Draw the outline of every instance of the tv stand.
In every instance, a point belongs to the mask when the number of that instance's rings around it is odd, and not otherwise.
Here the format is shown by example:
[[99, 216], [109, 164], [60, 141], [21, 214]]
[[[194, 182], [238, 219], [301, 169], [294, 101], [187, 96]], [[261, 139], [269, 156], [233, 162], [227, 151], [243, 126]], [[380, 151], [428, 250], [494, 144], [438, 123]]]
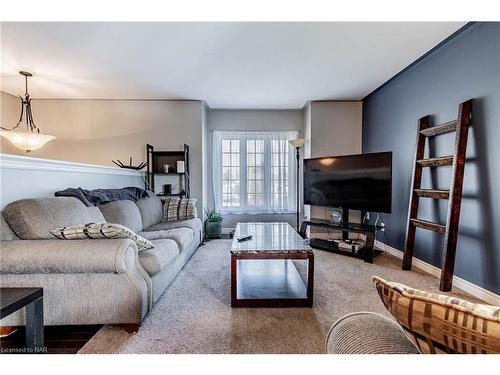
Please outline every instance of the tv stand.
[[364, 234], [366, 237], [365, 246], [357, 250], [353, 249], [351, 250], [339, 247], [338, 243], [332, 240], [318, 239], [310, 239], [310, 245], [311, 247], [363, 259], [368, 263], [373, 263], [373, 258], [383, 252], [374, 249], [374, 245], [375, 235], [377, 231], [382, 229], [384, 227], [368, 224], [364, 224], [344, 222], [340, 224], [334, 224], [326, 220], [315, 219], [313, 220], [304, 220], [301, 225], [299, 234], [303, 239], [307, 238], [307, 227], [318, 227], [340, 231], [342, 232], [342, 241], [347, 241], [349, 232]]

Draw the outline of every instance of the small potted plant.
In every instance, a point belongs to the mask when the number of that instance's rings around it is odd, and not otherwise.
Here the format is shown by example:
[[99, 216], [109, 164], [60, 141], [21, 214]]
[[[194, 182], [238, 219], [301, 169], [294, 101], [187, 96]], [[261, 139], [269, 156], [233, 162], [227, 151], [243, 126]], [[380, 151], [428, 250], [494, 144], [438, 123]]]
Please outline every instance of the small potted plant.
[[208, 238], [221, 238], [221, 224], [223, 220], [222, 214], [214, 209], [210, 210], [205, 211], [207, 217], [205, 224], [205, 233]]

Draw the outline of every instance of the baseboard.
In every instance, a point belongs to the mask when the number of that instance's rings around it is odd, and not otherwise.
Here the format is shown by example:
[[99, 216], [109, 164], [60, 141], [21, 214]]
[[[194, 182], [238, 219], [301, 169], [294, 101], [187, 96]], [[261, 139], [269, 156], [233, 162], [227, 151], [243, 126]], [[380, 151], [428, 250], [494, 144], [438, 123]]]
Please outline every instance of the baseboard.
[[[488, 303], [496, 306], [500, 306], [500, 296], [492, 292], [457, 276], [453, 276], [453, 286], [466, 292]], [[421, 270], [439, 278], [440, 276], [441, 270], [437, 267], [419, 259], [413, 257], [412, 265]], [[397, 249], [383, 243], [383, 242], [376, 240], [375, 246], [400, 259], [403, 259], [403, 252]]]

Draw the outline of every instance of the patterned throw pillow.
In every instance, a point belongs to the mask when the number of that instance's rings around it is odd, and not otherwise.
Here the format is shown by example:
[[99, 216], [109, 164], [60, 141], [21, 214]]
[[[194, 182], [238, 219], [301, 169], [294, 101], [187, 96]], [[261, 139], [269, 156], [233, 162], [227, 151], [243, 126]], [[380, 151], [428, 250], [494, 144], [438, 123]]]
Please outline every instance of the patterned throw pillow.
[[165, 200], [163, 207], [163, 221], [172, 221], [181, 220], [192, 219], [196, 217], [196, 206], [195, 208], [196, 199], [191, 199], [175, 197], [170, 197]]
[[374, 276], [373, 281], [384, 305], [413, 340], [422, 353], [460, 353], [464, 354], [487, 353], [500, 353], [500, 307], [481, 304], [475, 304], [453, 297], [416, 290], [402, 284], [390, 282]]
[[56, 228], [50, 231], [51, 234], [60, 239], [68, 240], [83, 239], [111, 239], [128, 238], [135, 242], [139, 251], [154, 248], [154, 245], [148, 240], [142, 237], [123, 225], [111, 223], [89, 223], [87, 224], [75, 225], [58, 228]]

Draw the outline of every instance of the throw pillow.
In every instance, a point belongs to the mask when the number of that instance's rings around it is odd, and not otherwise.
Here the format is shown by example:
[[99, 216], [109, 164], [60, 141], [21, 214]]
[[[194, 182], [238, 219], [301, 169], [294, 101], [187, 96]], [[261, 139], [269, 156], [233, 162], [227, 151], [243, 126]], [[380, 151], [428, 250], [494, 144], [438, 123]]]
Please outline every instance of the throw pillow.
[[90, 223], [86, 224], [68, 226], [54, 229], [49, 232], [57, 238], [65, 240], [96, 239], [111, 239], [128, 238], [135, 242], [139, 251], [154, 248], [154, 245], [148, 240], [142, 237], [123, 225], [111, 223]]
[[423, 353], [460, 353], [464, 354], [487, 353], [500, 353], [500, 307], [481, 304], [474, 304], [458, 298], [416, 290], [399, 283], [390, 282], [375, 276], [372, 279], [383, 303], [387, 309], [394, 317]]
[[163, 205], [163, 221], [172, 221], [177, 220], [178, 215], [178, 211], [180, 200], [182, 198], [176, 197], [167, 197]]
[[196, 217], [196, 206], [195, 208], [196, 199], [191, 199], [175, 197], [168, 197], [165, 201], [163, 207], [163, 221], [172, 221], [181, 220], [192, 219]]

